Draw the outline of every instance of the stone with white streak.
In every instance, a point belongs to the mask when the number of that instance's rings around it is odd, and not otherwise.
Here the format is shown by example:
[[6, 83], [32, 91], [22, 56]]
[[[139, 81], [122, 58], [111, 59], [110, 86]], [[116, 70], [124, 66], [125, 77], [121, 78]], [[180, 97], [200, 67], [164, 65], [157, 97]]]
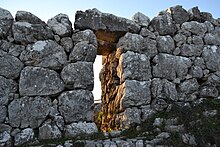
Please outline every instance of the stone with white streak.
[[14, 136], [15, 143], [14, 141], [15, 146], [19, 146], [23, 144], [29, 142], [27, 141], [32, 141], [34, 138], [34, 133], [33, 129], [29, 128], [25, 128], [27, 129], [22, 130]]

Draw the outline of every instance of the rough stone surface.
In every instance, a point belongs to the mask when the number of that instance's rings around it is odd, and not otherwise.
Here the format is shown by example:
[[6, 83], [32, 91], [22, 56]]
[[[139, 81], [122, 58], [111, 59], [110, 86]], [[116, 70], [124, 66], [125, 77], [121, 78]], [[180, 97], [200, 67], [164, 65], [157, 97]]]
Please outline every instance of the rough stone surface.
[[11, 136], [10, 136], [12, 128], [8, 125], [2, 124], [0, 122], [0, 146], [12, 146], [12, 141], [11, 143], [12, 139]]
[[17, 91], [18, 87], [18, 84], [14, 81], [13, 80], [4, 78], [5, 77], [0, 76], [0, 106], [7, 105], [8, 105], [9, 98], [10, 100], [11, 98], [11, 94], [13, 94]]
[[89, 9], [84, 12], [80, 11], [77, 11], [75, 17], [75, 21], [74, 25], [75, 29], [79, 29], [82, 30], [86, 29], [97, 30], [102, 30], [113, 31], [111, 32], [117, 31], [122, 32], [120, 31], [127, 32], [131, 32], [136, 33], [140, 30], [140, 26], [138, 25], [134, 22], [130, 20], [124, 18], [118, 17], [114, 15], [106, 13], [103, 13], [96, 9]]
[[65, 37], [61, 39], [60, 42], [61, 46], [65, 49], [65, 51], [69, 53], [73, 48], [73, 43], [72, 38], [69, 37]]
[[202, 52], [203, 48], [203, 46], [201, 45], [195, 45], [183, 44], [181, 48], [181, 55], [184, 56], [189, 56], [187, 57], [194, 56], [200, 56]]
[[12, 127], [19, 127], [24, 128], [28, 127], [35, 128], [39, 127], [46, 118], [49, 113], [50, 113], [51, 101], [48, 97], [41, 97], [37, 96], [39, 97], [24, 97], [17, 99], [13, 100], [9, 105], [8, 107], [9, 123]]
[[51, 40], [47, 40], [45, 41], [37, 41], [36, 43], [27, 46], [26, 50], [23, 51], [20, 56], [21, 61], [30, 66], [36, 66], [53, 69], [55, 70], [60, 69], [66, 64], [67, 60], [67, 56], [64, 50], [64, 48], [59, 45], [55, 42]]
[[66, 129], [65, 136], [70, 137], [75, 137], [81, 135], [87, 135], [95, 133], [99, 132], [98, 131], [97, 127], [95, 123], [84, 123], [81, 122], [77, 123], [73, 123], [69, 125], [66, 126]]
[[219, 33], [209, 33], [205, 34], [204, 40], [205, 44], [210, 45], [220, 45], [220, 37]]
[[153, 66], [153, 76], [156, 77], [165, 78], [169, 80], [173, 80], [176, 78], [185, 79], [183, 78], [187, 75], [188, 69], [192, 64], [191, 60], [187, 58], [179, 56], [175, 56], [167, 54], [159, 53], [154, 59], [155, 64], [156, 62], [156, 66]]
[[151, 96], [150, 87], [151, 83], [148, 81], [143, 81], [129, 80], [125, 80], [125, 81], [119, 88], [119, 90], [117, 96], [121, 98], [120, 103], [120, 109], [124, 109], [133, 106], [137, 106], [149, 104], [151, 100]]
[[175, 23], [180, 24], [181, 24], [189, 20], [189, 14], [186, 10], [181, 7], [183, 6], [178, 5], [174, 7], [172, 7], [166, 11], [170, 13], [171, 13], [172, 17], [175, 22]]
[[1, 106], [0, 104], [0, 123], [3, 123], [5, 121], [7, 114], [7, 108], [5, 106]]
[[144, 13], [138, 12], [135, 14], [134, 15], [132, 18], [132, 20], [139, 24], [140, 25], [144, 27], [148, 27], [148, 26], [150, 22], [150, 18], [143, 14]]
[[64, 85], [63, 81], [59, 78], [59, 76], [55, 71], [39, 67], [35, 67], [27, 66], [22, 70], [20, 79], [19, 84], [19, 89], [20, 95], [25, 96], [45, 95], [51, 95], [56, 94], [60, 92], [64, 89]]
[[74, 91], [69, 91], [61, 94], [58, 99], [59, 100], [58, 107], [59, 110], [62, 116], [64, 116], [64, 119], [66, 123], [70, 123], [78, 121], [91, 121], [92, 113], [91, 107], [94, 102], [92, 92], [91, 92], [87, 90], [72, 90]]
[[34, 139], [34, 133], [33, 129], [29, 128], [25, 128], [27, 129], [22, 130], [14, 136], [15, 143], [13, 143], [17, 146], [21, 145], [25, 143]]
[[192, 34], [199, 35], [203, 35], [207, 32], [207, 28], [205, 24], [194, 21], [190, 21], [192, 22], [186, 22], [182, 24], [181, 29], [184, 30], [191, 32]]
[[97, 51], [96, 47], [91, 44], [90, 45], [87, 41], [84, 41], [77, 43], [74, 47], [72, 51], [69, 56], [69, 60], [72, 62], [82, 61], [89, 62], [94, 62], [96, 57]]
[[33, 24], [45, 24], [45, 22], [44, 22], [39, 18], [33, 14], [29, 12], [25, 11], [17, 11], [15, 18], [16, 21], [19, 22], [27, 22]]
[[52, 28], [53, 32], [61, 37], [70, 37], [72, 34], [72, 24], [69, 19], [67, 15], [65, 14], [60, 14], [56, 15], [56, 16], [52, 18], [47, 21], [48, 26]]
[[26, 44], [33, 43], [39, 40], [42, 40], [53, 39], [53, 33], [51, 29], [46, 25], [42, 24], [33, 24], [26, 22], [15, 22], [13, 25], [12, 29], [15, 41], [22, 44]]
[[7, 78], [15, 79], [15, 78], [19, 77], [19, 75], [23, 67], [23, 63], [17, 58], [13, 56], [9, 55], [5, 55], [1, 57], [0, 58], [0, 74], [1, 76], [5, 76]]
[[161, 36], [157, 37], [157, 44], [158, 52], [167, 53], [172, 53], [175, 48], [174, 40], [173, 40], [171, 36], [167, 35], [168, 36]]
[[118, 76], [121, 80], [121, 82], [122, 82], [127, 79], [130, 80], [140, 80], [138, 81], [149, 80], [151, 77], [151, 70], [149, 58], [144, 54], [139, 54], [132, 52], [129, 51], [123, 54], [122, 54], [119, 60], [119, 64], [117, 68], [117, 72]]
[[176, 33], [176, 28], [172, 18], [171, 14], [168, 13], [163, 11], [164, 12], [160, 12], [158, 16], [153, 18], [151, 22], [151, 26], [153, 27], [155, 31], [159, 32], [159, 34], [163, 36], [164, 35], [174, 35], [175, 31]]
[[0, 9], [0, 38], [6, 38], [10, 33], [11, 35], [11, 30], [10, 30], [12, 26], [14, 18], [13, 17], [9, 11], [5, 9], [1, 8]]
[[93, 64], [90, 62], [78, 62], [74, 63], [71, 63], [64, 67], [61, 73], [61, 78], [62, 78], [64, 82], [66, 87], [70, 89], [87, 89], [92, 91], [93, 89], [94, 81], [93, 68]]

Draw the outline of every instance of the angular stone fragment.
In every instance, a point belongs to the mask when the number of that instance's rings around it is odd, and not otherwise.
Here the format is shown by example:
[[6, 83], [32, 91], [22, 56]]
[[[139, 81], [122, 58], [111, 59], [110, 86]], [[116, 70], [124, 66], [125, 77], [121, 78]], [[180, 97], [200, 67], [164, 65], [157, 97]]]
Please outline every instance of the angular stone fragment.
[[152, 39], [156, 39], [156, 35], [148, 29], [144, 27], [145, 28], [142, 28], [139, 34], [144, 37], [147, 37]]
[[15, 18], [16, 21], [19, 22], [25, 22], [33, 24], [45, 24], [45, 22], [44, 22], [39, 18], [33, 14], [29, 12], [25, 11], [17, 11]]
[[219, 71], [220, 69], [220, 48], [217, 46], [205, 46], [203, 50], [202, 56], [205, 62], [207, 68], [212, 71]]
[[78, 62], [74, 63], [71, 63], [64, 67], [61, 73], [61, 78], [62, 78], [64, 82], [66, 87], [70, 89], [87, 89], [91, 91], [93, 90], [94, 82], [93, 65], [93, 63], [91, 62]]
[[89, 115], [91, 115], [91, 107], [94, 102], [94, 99], [91, 91], [85, 90], [72, 90], [74, 91], [70, 91], [62, 93], [58, 98], [59, 101], [58, 106], [59, 111], [64, 118], [64, 119], [66, 123], [70, 123], [78, 121], [91, 121]]
[[39, 139], [51, 139], [60, 138], [62, 137], [62, 133], [61, 132], [57, 126], [51, 123], [51, 120], [49, 120], [43, 124], [39, 129]]
[[27, 128], [23, 130], [22, 130], [14, 136], [14, 142], [15, 140], [14, 144], [15, 146], [19, 146], [30, 141], [34, 139], [34, 132], [32, 128]]
[[9, 101], [10, 94], [12, 94], [16, 92], [18, 88], [18, 84], [14, 81], [10, 79], [7, 79], [1, 76], [0, 77], [0, 106], [7, 105], [8, 105], [8, 101]]
[[65, 37], [61, 39], [60, 42], [61, 46], [65, 49], [65, 51], [69, 53], [72, 49], [73, 47], [73, 43], [72, 38], [68, 37]]
[[201, 67], [197, 66], [192, 66], [190, 70], [190, 74], [191, 74], [193, 78], [202, 78], [203, 76], [203, 71]]
[[44, 40], [53, 39], [53, 33], [52, 31], [47, 25], [43, 24], [33, 24], [26, 22], [15, 22], [13, 25], [12, 29], [15, 41], [22, 44], [27, 44], [34, 43], [39, 40]]
[[206, 35], [205, 33], [204, 41], [206, 45], [219, 45], [220, 47], [220, 33], [207, 33]]
[[190, 21], [192, 22], [186, 22], [182, 24], [181, 29], [187, 31], [191, 32], [192, 34], [199, 35], [203, 35], [207, 32], [207, 28], [205, 24], [204, 23], [200, 23], [195, 21]]
[[116, 124], [120, 124], [120, 128], [124, 129], [128, 129], [129, 128], [133, 125], [135, 124], [139, 124], [141, 123], [141, 119], [140, 114], [141, 116], [141, 110], [137, 109], [139, 108], [133, 107], [132, 108], [128, 108], [123, 112], [117, 115], [116, 120], [115, 118]]
[[138, 12], [135, 14], [134, 15], [132, 18], [132, 20], [139, 24], [140, 25], [144, 27], [148, 27], [148, 26], [150, 22], [150, 18], [142, 13], [140, 12]]
[[90, 44], [86, 41], [82, 41], [82, 42], [77, 43], [74, 47], [72, 51], [69, 56], [69, 60], [72, 62], [82, 61], [89, 62], [94, 62], [96, 57], [97, 51], [96, 47], [94, 45]]
[[176, 85], [174, 83], [167, 81], [169, 80], [164, 79], [154, 78], [151, 83], [151, 92], [153, 97], [155, 98], [159, 98], [175, 101], [177, 101], [178, 98], [177, 95]]
[[50, 98], [46, 97], [41, 97], [37, 96], [39, 97], [24, 97], [17, 99], [14, 100], [10, 103], [8, 107], [9, 119], [9, 124], [13, 127], [17, 127], [24, 128], [28, 127], [35, 128], [39, 127], [49, 114], [50, 113], [50, 109], [52, 104]]
[[180, 24], [181, 24], [188, 21], [189, 19], [189, 14], [186, 10], [181, 7], [183, 6], [178, 5], [176, 6], [172, 7], [166, 11], [170, 13], [171, 13], [172, 17], [175, 22], [175, 23]]
[[0, 58], [0, 74], [1, 76], [5, 76], [6, 78], [15, 79], [15, 78], [19, 77], [19, 75], [23, 67], [23, 63], [20, 60], [13, 56], [9, 55], [5, 55], [1, 57]]
[[193, 36], [192, 40], [193, 44], [198, 45], [202, 45], [200, 46], [204, 45], [203, 38], [202, 36], [193, 35]]
[[10, 33], [11, 35], [11, 29], [13, 22], [14, 19], [10, 12], [8, 10], [1, 8], [0, 9], [0, 38], [6, 38]]
[[12, 128], [8, 125], [2, 124], [0, 122], [0, 146], [4, 147], [5, 146], [12, 146], [12, 139], [10, 135], [11, 133]]
[[183, 81], [185, 82], [180, 83], [179, 88], [179, 92], [187, 94], [190, 94], [197, 91], [199, 87], [199, 84], [195, 78], [187, 80]]
[[21, 45], [14, 44], [10, 42], [8, 42], [4, 40], [0, 40], [0, 56], [3, 56], [7, 54], [17, 57], [18, 57], [23, 50], [25, 50], [25, 46]]
[[96, 38], [96, 35], [91, 30], [87, 29], [88, 30], [80, 31], [73, 33], [72, 37], [72, 41], [73, 39], [74, 44], [78, 44], [77, 43], [82, 41], [86, 41], [90, 44], [92, 44], [96, 47], [98, 46]]
[[5, 121], [7, 114], [7, 108], [5, 106], [1, 106], [0, 104], [0, 123], [3, 123]]
[[62, 80], [59, 77], [58, 73], [52, 70], [47, 69], [39, 67], [34, 67], [28, 66], [24, 68], [21, 73], [19, 85], [19, 89], [20, 95], [25, 96], [45, 95], [52, 95], [56, 94], [60, 92], [64, 89], [64, 84]]
[[150, 79], [152, 75], [151, 74], [151, 70], [149, 58], [144, 54], [140, 54], [128, 51], [126, 53], [122, 54], [119, 60], [119, 64], [117, 68], [117, 74], [121, 81], [122, 82], [127, 79], [130, 80], [137, 80], [141, 81], [148, 80]]
[[153, 76], [156, 77], [165, 78], [169, 80], [173, 80], [176, 78], [184, 79], [188, 72], [188, 68], [191, 67], [192, 63], [190, 59], [185, 57], [177, 56], [175, 56], [167, 54], [159, 53], [153, 60], [153, 62], [157, 64], [154, 66], [153, 67]]
[[118, 97], [120, 98], [120, 110], [123, 110], [129, 107], [135, 106], [146, 105], [150, 103], [151, 99], [151, 93], [150, 88], [151, 82], [149, 81], [143, 81], [129, 80], [125, 80], [125, 82], [121, 85], [120, 85], [117, 96]]
[[55, 42], [51, 40], [47, 40], [45, 41], [38, 41], [35, 43], [26, 47], [26, 50], [23, 51], [20, 56], [21, 61], [25, 63], [27, 65], [36, 66], [53, 69], [56, 70], [61, 69], [66, 62], [67, 62], [67, 56], [64, 50], [64, 48]]
[[141, 109], [142, 107], [141, 112], [142, 115], [141, 116], [142, 121], [145, 121], [149, 118], [154, 114], [157, 112], [153, 110], [150, 106], [151, 105], [146, 105], [148, 106], [142, 106]]
[[210, 98], [215, 98], [219, 96], [219, 92], [215, 85], [209, 84], [205, 85], [202, 85], [200, 88], [200, 89], [199, 93], [201, 97]]
[[203, 45], [198, 45], [190, 44], [192, 45], [187, 44], [183, 44], [181, 48], [181, 54], [182, 56], [186, 56], [190, 57], [191, 56], [200, 56], [202, 52], [203, 48]]
[[182, 44], [186, 43], [186, 39], [187, 39], [185, 35], [181, 34], [176, 34], [173, 38], [176, 43], [176, 46], [180, 47]]
[[66, 129], [65, 136], [68, 137], [76, 137], [82, 135], [90, 135], [98, 132], [98, 129], [95, 123], [86, 123], [81, 122], [77, 123], [73, 123], [69, 125], [66, 125]]
[[153, 18], [151, 22], [151, 26], [153, 27], [155, 31], [160, 32], [158, 33], [162, 36], [165, 35], [169, 35], [173, 36], [176, 31], [176, 28], [174, 24], [173, 20], [171, 16], [172, 15], [168, 13], [163, 11], [164, 12], [160, 12], [158, 16]]
[[211, 13], [205, 12], [200, 12], [201, 20], [203, 22], [207, 21], [212, 22], [213, 18]]
[[117, 31], [122, 32], [129, 32], [136, 33], [140, 30], [140, 26], [138, 25], [134, 22], [130, 20], [124, 18], [118, 17], [114, 15], [106, 13], [103, 13], [96, 9], [89, 9], [84, 12], [80, 11], [77, 11], [75, 17], [75, 21], [74, 25], [75, 29], [79, 29], [82, 30], [86, 29], [97, 30], [104, 30], [113, 32]]
[[72, 34], [72, 24], [67, 15], [65, 14], [60, 14], [56, 15], [56, 16], [52, 18], [47, 21], [48, 26], [51, 27], [55, 34], [59, 35], [61, 37], [70, 37]]
[[168, 105], [168, 103], [163, 99], [157, 98], [153, 100], [151, 106], [154, 110], [159, 111], [165, 111], [167, 109]]
[[188, 12], [190, 15], [190, 20], [201, 22], [200, 9], [199, 11], [198, 6], [194, 7], [188, 10]]
[[157, 39], [157, 46], [158, 52], [167, 53], [172, 53], [175, 48], [175, 44], [174, 41], [171, 36], [167, 35], [168, 36], [158, 36]]
[[151, 58], [155, 56], [157, 54], [158, 54], [157, 48], [157, 44], [156, 40], [146, 37], [147, 38], [144, 38], [143, 42], [143, 46], [141, 50], [141, 52], [145, 54], [149, 57]]

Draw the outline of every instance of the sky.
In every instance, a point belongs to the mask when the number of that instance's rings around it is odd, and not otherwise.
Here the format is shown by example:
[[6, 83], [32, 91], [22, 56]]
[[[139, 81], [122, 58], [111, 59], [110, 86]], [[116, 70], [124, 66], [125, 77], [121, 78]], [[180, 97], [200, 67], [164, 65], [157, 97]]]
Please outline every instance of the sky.
[[[173, 6], [177, 5], [181, 5], [187, 10], [193, 7], [198, 6], [200, 11], [213, 13], [212, 14], [214, 18], [220, 18], [220, 0], [107, 0], [50, 0], [0, 0], [0, 7], [9, 10], [15, 18], [16, 12], [20, 10], [27, 11], [37, 16], [45, 22], [49, 19], [60, 13], [67, 14], [69, 17], [72, 23], [74, 23], [75, 13], [76, 11], [80, 10], [84, 11], [88, 9], [96, 8], [101, 11], [106, 13], [110, 13], [118, 16], [123, 17], [130, 19], [136, 12], [140, 12], [146, 15], [151, 19], [155, 16], [161, 11]], [[101, 88], [98, 76], [101, 69], [101, 56], [97, 57], [94, 66], [95, 84], [93, 92], [95, 99], [100, 99], [101, 95]]]

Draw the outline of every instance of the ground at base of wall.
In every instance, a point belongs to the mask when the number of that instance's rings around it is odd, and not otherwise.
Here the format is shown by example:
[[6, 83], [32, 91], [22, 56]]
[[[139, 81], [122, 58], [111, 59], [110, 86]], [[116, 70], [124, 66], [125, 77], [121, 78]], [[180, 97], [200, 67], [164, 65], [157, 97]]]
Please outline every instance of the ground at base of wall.
[[145, 122], [141, 124], [137, 124], [129, 129], [122, 131], [114, 131], [107, 133], [101, 133], [101, 132], [88, 136], [79, 136], [75, 138], [66, 138], [50, 140], [45, 140], [35, 141], [30, 143], [22, 146], [35, 146], [42, 147], [46, 146], [65, 147], [69, 147], [74, 146], [78, 147], [82, 146], [91, 147], [120, 147], [124, 146], [135, 147], [151, 147], [156, 146], [171, 147], [169, 146], [178, 147], [192, 146], [199, 147], [215, 147], [220, 146], [220, 120], [219, 122], [220, 114], [220, 99], [205, 99], [198, 101], [198, 103], [192, 103], [188, 105], [182, 106], [173, 106], [169, 112], [159, 112], [152, 116]]

